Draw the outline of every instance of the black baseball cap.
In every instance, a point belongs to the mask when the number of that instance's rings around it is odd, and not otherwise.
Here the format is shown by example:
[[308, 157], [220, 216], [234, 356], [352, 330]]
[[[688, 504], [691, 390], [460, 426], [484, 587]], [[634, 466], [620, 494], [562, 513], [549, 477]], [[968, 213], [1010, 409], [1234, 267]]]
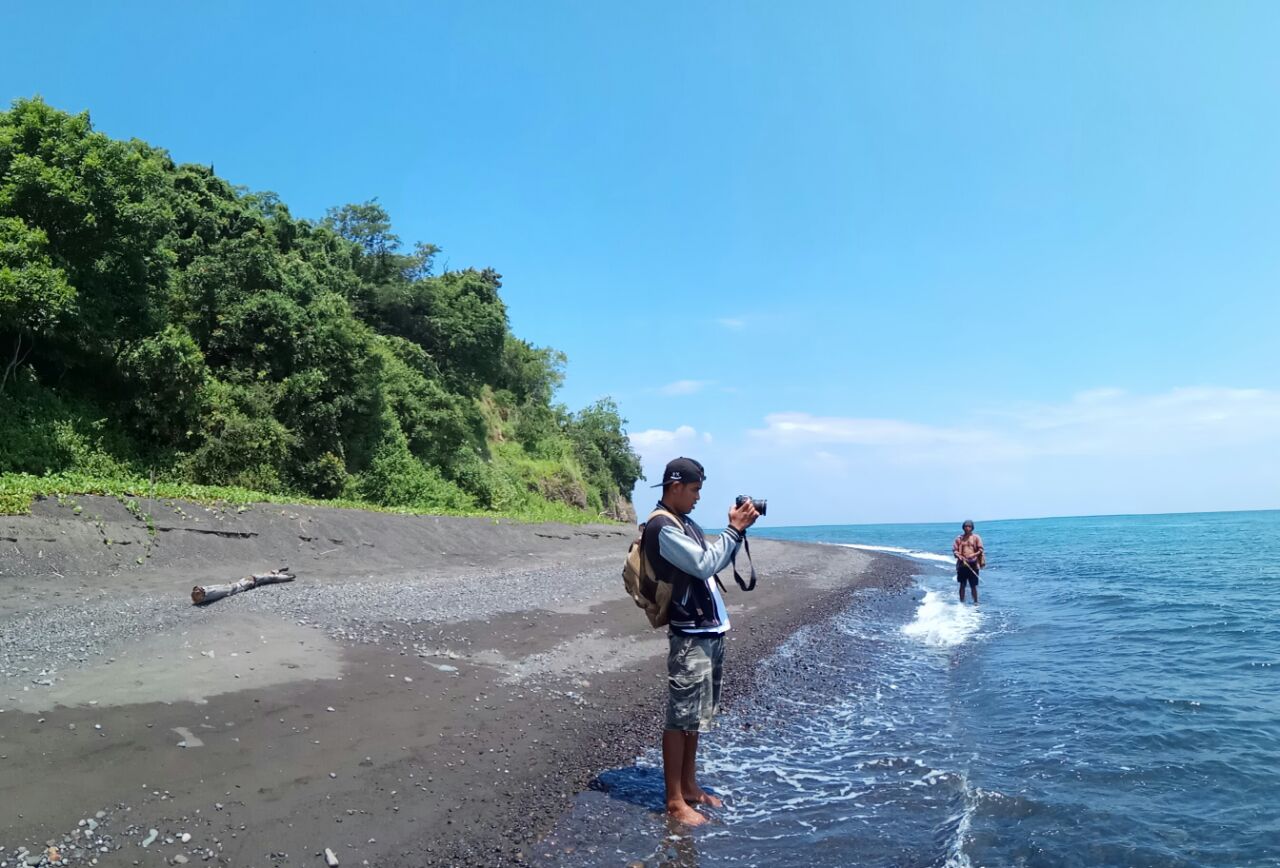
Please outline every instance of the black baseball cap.
[[706, 476], [703, 464], [693, 459], [685, 457], [679, 457], [669, 462], [665, 468], [662, 481], [652, 487], [664, 487], [669, 484], [680, 483], [700, 482], [705, 481]]

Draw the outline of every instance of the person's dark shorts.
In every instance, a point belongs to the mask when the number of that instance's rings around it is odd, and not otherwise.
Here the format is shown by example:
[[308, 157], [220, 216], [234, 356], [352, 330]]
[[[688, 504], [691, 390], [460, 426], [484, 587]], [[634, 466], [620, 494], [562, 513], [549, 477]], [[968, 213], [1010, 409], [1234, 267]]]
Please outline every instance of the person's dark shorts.
[[961, 583], [967, 583], [976, 588], [979, 582], [978, 568], [968, 566], [964, 562], [957, 560], [957, 580]]
[[669, 692], [665, 728], [690, 732], [708, 732], [719, 708], [724, 654], [724, 634], [693, 636], [680, 635], [673, 632], [669, 634], [669, 653], [668, 658]]

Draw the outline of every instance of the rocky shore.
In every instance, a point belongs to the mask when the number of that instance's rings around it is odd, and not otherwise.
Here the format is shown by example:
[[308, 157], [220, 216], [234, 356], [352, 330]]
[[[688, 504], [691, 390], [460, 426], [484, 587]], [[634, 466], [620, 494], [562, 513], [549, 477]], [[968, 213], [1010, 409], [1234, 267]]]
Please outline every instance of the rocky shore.
[[[245, 866], [326, 864], [326, 848], [340, 865], [508, 865], [530, 861], [540, 837], [596, 774], [630, 760], [657, 740], [663, 705], [665, 639], [623, 595], [619, 570], [631, 530], [620, 526], [569, 527], [264, 505], [222, 508], [158, 501], [130, 509], [110, 497], [37, 502], [31, 516], [0, 518], [0, 868], [48, 864], [147, 865], [198, 863]], [[753, 666], [803, 623], [843, 608], [859, 588], [906, 588], [911, 570], [901, 562], [845, 548], [753, 540], [761, 584], [750, 596], [728, 583], [732, 618], [726, 694], [731, 703], [749, 699]], [[190, 605], [190, 587], [289, 565], [298, 581], [259, 588], [200, 608]]]

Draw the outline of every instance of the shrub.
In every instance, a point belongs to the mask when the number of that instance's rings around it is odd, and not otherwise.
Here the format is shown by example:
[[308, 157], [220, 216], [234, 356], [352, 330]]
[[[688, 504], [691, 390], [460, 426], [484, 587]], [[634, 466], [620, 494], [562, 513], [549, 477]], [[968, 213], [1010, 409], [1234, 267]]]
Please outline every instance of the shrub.
[[272, 397], [266, 385], [244, 386], [211, 381], [208, 400], [201, 420], [202, 442], [185, 460], [183, 469], [199, 484], [226, 485], [269, 491], [281, 490], [282, 486], [280, 470], [289, 454], [293, 439], [291, 433], [271, 413]]
[[498, 468], [486, 461], [473, 451], [464, 449], [459, 451], [450, 463], [451, 478], [459, 487], [473, 498], [482, 508], [499, 510], [511, 508], [521, 500], [518, 485]]
[[342, 459], [330, 452], [326, 452], [318, 458], [306, 462], [295, 472], [295, 476], [302, 488], [310, 495], [321, 498], [338, 498], [351, 480]]
[[76, 471], [83, 474], [101, 477], [115, 477], [127, 475], [129, 471], [127, 466], [108, 453], [102, 446], [102, 436], [106, 426], [106, 420], [97, 420], [86, 425], [83, 431], [77, 429], [71, 420], [58, 420], [52, 425], [54, 445], [66, 457], [66, 463], [61, 469]]
[[126, 465], [118, 456], [129, 452], [128, 445], [102, 418], [95, 419], [94, 408], [84, 403], [67, 399], [35, 383], [25, 373], [18, 383], [12, 383], [9, 392], [0, 395], [0, 473], [25, 473], [40, 475], [74, 471], [116, 470]]
[[208, 371], [201, 351], [187, 330], [181, 326], [169, 325], [160, 333], [136, 342], [121, 356], [121, 368], [134, 393], [132, 404], [134, 412], [132, 423], [136, 430], [156, 440], [176, 445], [186, 442], [198, 417]]
[[444, 478], [436, 468], [425, 465], [410, 453], [407, 440], [397, 426], [392, 426], [376, 449], [369, 467], [353, 481], [354, 493], [362, 499], [386, 506], [416, 508], [425, 510], [468, 511], [475, 509], [475, 502], [456, 485]]

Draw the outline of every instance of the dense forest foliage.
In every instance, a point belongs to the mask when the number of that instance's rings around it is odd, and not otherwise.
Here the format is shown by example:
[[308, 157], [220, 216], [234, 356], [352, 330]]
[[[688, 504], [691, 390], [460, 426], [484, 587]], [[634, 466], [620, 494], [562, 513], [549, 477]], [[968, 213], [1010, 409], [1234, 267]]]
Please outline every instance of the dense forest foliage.
[[167, 481], [434, 511], [486, 511], [551, 518], [573, 513], [622, 517], [640, 469], [615, 404], [607, 399], [574, 413], [554, 402], [566, 357], [513, 336], [494, 270], [436, 271], [437, 248], [427, 243], [405, 248], [377, 201], [335, 208], [320, 222], [294, 218], [276, 195], [239, 190], [202, 165], [176, 164], [165, 151], [138, 141], [117, 141], [93, 130], [87, 114], [69, 115], [36, 100], [18, 100], [0, 119], [0, 472], [12, 482], [17, 474]]

